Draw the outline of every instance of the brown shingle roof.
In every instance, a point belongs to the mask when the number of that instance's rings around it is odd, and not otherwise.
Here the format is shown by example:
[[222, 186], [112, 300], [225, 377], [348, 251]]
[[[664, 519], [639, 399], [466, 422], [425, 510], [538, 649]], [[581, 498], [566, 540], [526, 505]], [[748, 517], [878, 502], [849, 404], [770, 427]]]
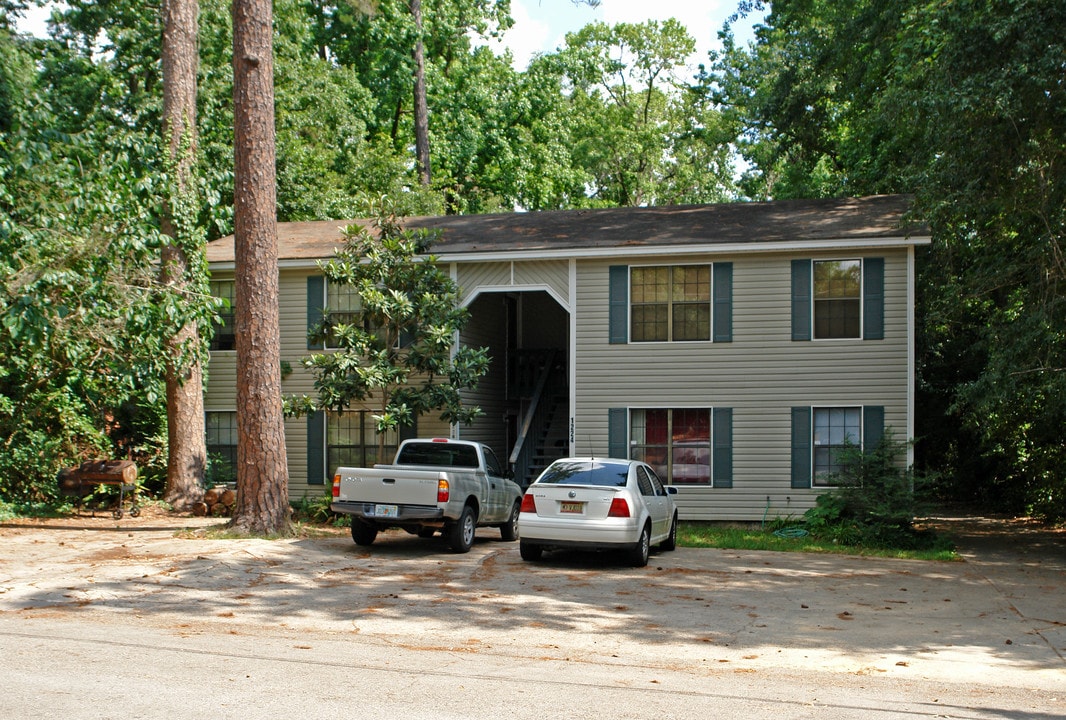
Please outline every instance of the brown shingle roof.
[[[862, 198], [825, 199], [642, 208], [625, 208], [406, 218], [405, 227], [438, 230], [442, 233], [430, 250], [437, 255], [542, 251], [564, 253], [568, 251], [717, 244], [751, 244], [802, 241], [854, 240], [927, 236], [928, 229], [905, 219], [913, 201], [909, 195], [887, 195]], [[279, 260], [310, 260], [328, 257], [344, 242], [342, 228], [356, 221], [279, 222], [278, 228]], [[208, 262], [234, 262], [233, 235], [210, 242], [207, 250]]]

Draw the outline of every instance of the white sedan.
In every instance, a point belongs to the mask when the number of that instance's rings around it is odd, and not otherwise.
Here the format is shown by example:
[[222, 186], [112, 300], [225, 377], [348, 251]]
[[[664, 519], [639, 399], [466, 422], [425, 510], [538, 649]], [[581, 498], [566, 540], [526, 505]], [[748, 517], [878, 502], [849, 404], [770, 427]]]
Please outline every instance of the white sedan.
[[637, 460], [590, 458], [565, 458], [553, 462], [529, 487], [523, 496], [518, 522], [521, 558], [528, 561], [539, 560], [543, 551], [562, 548], [625, 550], [633, 566], [642, 567], [647, 564], [651, 545], [656, 544], [663, 550], [672, 550], [676, 547], [677, 513], [673, 499], [677, 488], [664, 486], [650, 466]]

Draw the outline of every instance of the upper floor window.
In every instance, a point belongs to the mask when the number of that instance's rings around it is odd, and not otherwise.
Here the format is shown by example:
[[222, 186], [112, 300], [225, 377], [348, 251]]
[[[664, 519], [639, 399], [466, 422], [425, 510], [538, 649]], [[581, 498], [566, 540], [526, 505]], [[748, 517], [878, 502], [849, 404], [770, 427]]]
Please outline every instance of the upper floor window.
[[835, 260], [813, 262], [814, 302], [814, 339], [851, 338], [859, 338], [861, 327], [861, 262], [857, 260]]
[[711, 325], [711, 265], [676, 266], [632, 267], [631, 272], [631, 341], [636, 342], [669, 341], [710, 341]]
[[211, 280], [209, 285], [212, 296], [224, 300], [223, 305], [217, 312], [218, 320], [214, 326], [214, 331], [210, 343], [210, 350], [235, 350], [235, 317], [234, 313], [235, 303], [235, 282], [231, 280]]
[[[326, 281], [326, 311], [331, 327], [338, 324], [350, 325], [357, 319], [361, 308], [361, 302], [359, 294], [354, 285], [334, 283]], [[332, 333], [327, 336], [326, 347], [338, 347]]]
[[885, 340], [886, 323], [885, 257], [868, 257], [863, 259], [835, 260], [794, 259], [791, 263], [791, 337], [793, 341], [806, 341], [823, 339], [848, 339]]

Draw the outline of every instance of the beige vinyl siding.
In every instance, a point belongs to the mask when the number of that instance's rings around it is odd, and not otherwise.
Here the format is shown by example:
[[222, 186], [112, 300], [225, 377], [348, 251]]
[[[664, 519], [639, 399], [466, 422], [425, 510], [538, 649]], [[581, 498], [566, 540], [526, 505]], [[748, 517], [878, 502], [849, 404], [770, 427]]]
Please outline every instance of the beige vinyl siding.
[[483, 288], [501, 289], [506, 288], [546, 288], [560, 300], [564, 305], [569, 303], [569, 268], [567, 260], [531, 260], [529, 261], [481, 263], [464, 263], [457, 266], [456, 278], [461, 290], [461, 301], [466, 303]]
[[[875, 340], [791, 341], [791, 260], [801, 256], [793, 254], [740, 255], [715, 259], [733, 263], [733, 342], [608, 344], [608, 271], [611, 261], [581, 261], [577, 270], [575, 377], [575, 449], [578, 454], [606, 454], [608, 409], [622, 407], [729, 407], [733, 409], [733, 488], [680, 487], [678, 501], [683, 518], [705, 520], [757, 520], [764, 515], [799, 515], [814, 503], [818, 490], [790, 488], [791, 406], [885, 406], [885, 427], [892, 427], [897, 439], [904, 439], [908, 425], [907, 250], [902, 248], [867, 252], [819, 253], [807, 256], [816, 259], [885, 258], [885, 340]], [[708, 258], [679, 255], [650, 259], [640, 264], [679, 264], [705, 262]]]

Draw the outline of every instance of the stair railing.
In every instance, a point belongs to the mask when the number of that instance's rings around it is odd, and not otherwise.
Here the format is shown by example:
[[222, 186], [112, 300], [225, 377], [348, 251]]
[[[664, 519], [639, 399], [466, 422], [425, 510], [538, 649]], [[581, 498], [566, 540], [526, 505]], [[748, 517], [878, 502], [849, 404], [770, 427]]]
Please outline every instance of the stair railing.
[[509, 458], [509, 462], [514, 472], [514, 477], [519, 484], [524, 486], [535, 449], [533, 443], [526, 443], [530, 433], [541, 428], [545, 422], [547, 414], [551, 407], [550, 403], [544, 402], [546, 388], [553, 373], [556, 352], [546, 354], [544, 364], [540, 371], [539, 376], [521, 425], [516, 441]]

